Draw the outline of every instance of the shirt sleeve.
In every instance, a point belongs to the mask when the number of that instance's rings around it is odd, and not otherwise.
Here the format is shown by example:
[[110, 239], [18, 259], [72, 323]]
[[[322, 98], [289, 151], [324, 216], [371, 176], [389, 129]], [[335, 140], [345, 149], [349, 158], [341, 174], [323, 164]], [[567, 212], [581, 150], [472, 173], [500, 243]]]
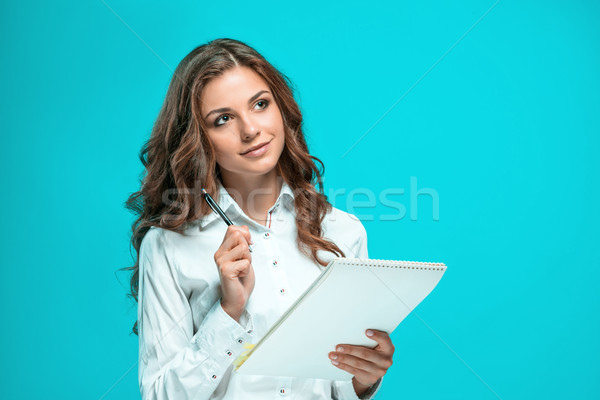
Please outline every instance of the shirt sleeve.
[[361, 222], [359, 222], [359, 237], [356, 244], [354, 258], [368, 258], [368, 243], [367, 232]]
[[[368, 400], [373, 399], [375, 395], [379, 390], [382, 384], [383, 376], [377, 382], [360, 397], [357, 396], [352, 383], [352, 379], [348, 380], [340, 380], [332, 381], [332, 394], [333, 400]], [[368, 258], [367, 232], [361, 222], [359, 222], [358, 235], [358, 239], [354, 248], [354, 252], [353, 256], [356, 258]]]
[[178, 271], [172, 257], [169, 256], [163, 233], [158, 229], [150, 229], [144, 239], [140, 250], [139, 273], [138, 319], [139, 347], [139, 380], [141, 396], [143, 400], [190, 399], [209, 399], [217, 387], [227, 369], [244, 349], [247, 342], [251, 342], [253, 327], [251, 315], [245, 309], [239, 323], [223, 310], [219, 298], [207, 313], [194, 335], [192, 312], [187, 297], [178, 282]]

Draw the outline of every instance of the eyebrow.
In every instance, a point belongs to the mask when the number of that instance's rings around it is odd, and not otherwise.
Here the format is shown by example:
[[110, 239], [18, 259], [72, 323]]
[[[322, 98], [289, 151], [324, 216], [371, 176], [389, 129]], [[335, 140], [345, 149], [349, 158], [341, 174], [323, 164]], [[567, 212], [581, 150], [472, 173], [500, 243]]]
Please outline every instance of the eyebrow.
[[[205, 119], [207, 119], [211, 114], [216, 113], [224, 112], [228, 111], [232, 111], [232, 109], [227, 107], [223, 108], [215, 109], [206, 114]], [[265, 90], [261, 90], [254, 95], [248, 100], [248, 104], [250, 104], [258, 98], [261, 94], [265, 93], [269, 93], [269, 91]]]

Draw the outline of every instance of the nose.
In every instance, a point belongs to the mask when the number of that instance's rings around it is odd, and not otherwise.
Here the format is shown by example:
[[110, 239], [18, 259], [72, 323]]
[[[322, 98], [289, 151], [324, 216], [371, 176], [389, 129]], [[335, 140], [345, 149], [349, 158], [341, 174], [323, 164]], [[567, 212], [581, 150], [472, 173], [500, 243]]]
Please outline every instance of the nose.
[[241, 130], [241, 136], [244, 141], [252, 141], [256, 136], [260, 134], [260, 130], [251, 118], [247, 117], [243, 117], [239, 119], [242, 121]]

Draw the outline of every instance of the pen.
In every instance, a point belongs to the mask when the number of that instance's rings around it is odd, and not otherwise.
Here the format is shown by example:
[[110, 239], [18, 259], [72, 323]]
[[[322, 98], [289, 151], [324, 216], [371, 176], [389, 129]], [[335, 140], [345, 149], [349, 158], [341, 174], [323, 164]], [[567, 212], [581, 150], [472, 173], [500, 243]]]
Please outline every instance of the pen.
[[[202, 192], [206, 201], [213, 211], [217, 213], [225, 222], [228, 226], [233, 224], [233, 222], [231, 221], [220, 207], [209, 194], [204, 188], [202, 188]], [[249, 247], [249, 251], [252, 252], [252, 248], [250, 244]]]

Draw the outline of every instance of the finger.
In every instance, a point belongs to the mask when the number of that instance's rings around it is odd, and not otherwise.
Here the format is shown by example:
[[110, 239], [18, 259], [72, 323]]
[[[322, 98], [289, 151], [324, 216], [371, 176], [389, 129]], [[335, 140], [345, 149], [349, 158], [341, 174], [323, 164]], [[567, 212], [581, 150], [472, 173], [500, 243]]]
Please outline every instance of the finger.
[[250, 274], [249, 273], [251, 266], [250, 262], [247, 260], [238, 260], [233, 263], [231, 267], [234, 275], [239, 278], [243, 278]]
[[233, 261], [247, 259], [250, 263], [252, 260], [248, 246], [248, 244], [240, 232], [236, 229], [232, 229], [227, 231], [226, 237], [214, 256], [215, 263], [221, 274], [221, 269], [229, 269], [228, 263], [229, 264]]
[[232, 225], [230, 225], [227, 229], [225, 237], [222, 246], [224, 250], [228, 251], [232, 249], [236, 246], [240, 244], [246, 245], [247, 247], [249, 243], [245, 236], [244, 231], [239, 227]]
[[[380, 330], [373, 329], [369, 329], [365, 331], [365, 335], [369, 338], [376, 341], [377, 345], [373, 349], [381, 352], [387, 355], [392, 355], [395, 349], [388, 333], [384, 331]], [[373, 334], [371, 337], [369, 334], [371, 331]]]
[[[375, 366], [382, 369], [391, 367], [391, 357], [375, 350], [362, 346], [357, 346], [341, 345], [343, 346], [338, 346], [337, 351], [330, 352], [330, 358], [335, 360], [344, 362], [357, 367], [361, 365], [366, 366]], [[342, 352], [338, 350], [342, 348]], [[370, 368], [371, 371], [374, 368]]]
[[386, 374], [387, 370], [379, 367], [371, 362], [348, 355], [344, 355], [344, 358], [339, 358], [331, 361], [333, 365], [352, 374], [359, 382], [369, 385], [376, 382], [381, 376]]
[[253, 244], [253, 243], [249, 229], [247, 225], [243, 225], [238, 227], [240, 232], [241, 232], [246, 240], [249, 244]]
[[222, 271], [225, 278], [232, 279], [242, 278], [248, 275], [249, 269], [251, 264], [248, 260], [244, 259], [242, 260], [238, 260], [228, 264], [226, 269]]
[[249, 250], [247, 243], [240, 243], [227, 252], [225, 254], [225, 258], [232, 261], [235, 261], [243, 259], [247, 259], [251, 262], [252, 260], [251, 253]]
[[381, 359], [380, 363], [375, 363], [362, 358], [347, 354], [343, 355], [339, 355], [334, 361], [338, 361], [339, 365], [344, 365], [353, 368], [357, 371], [375, 376], [384, 375], [388, 368], [387, 363], [388, 362]]

